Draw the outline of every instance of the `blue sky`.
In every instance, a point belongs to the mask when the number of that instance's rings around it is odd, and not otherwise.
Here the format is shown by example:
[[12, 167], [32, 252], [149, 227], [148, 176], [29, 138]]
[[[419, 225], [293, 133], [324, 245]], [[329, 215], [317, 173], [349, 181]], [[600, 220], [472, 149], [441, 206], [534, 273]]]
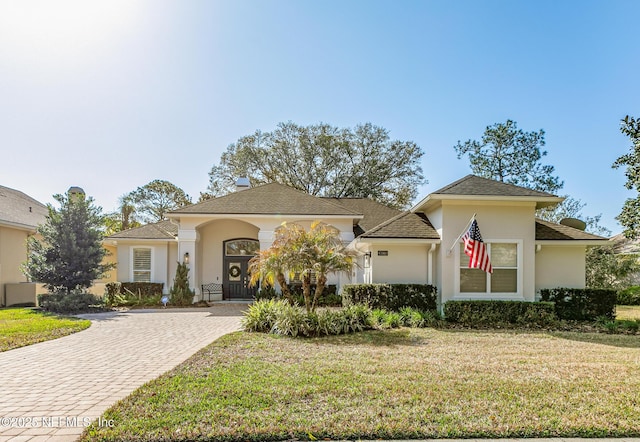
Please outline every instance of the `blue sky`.
[[456, 157], [453, 147], [459, 140], [480, 139], [486, 126], [512, 119], [525, 131], [545, 129], [548, 155], [543, 162], [554, 165], [565, 185], [562, 192], [586, 202], [585, 215], [603, 214], [602, 224], [616, 233], [622, 230], [614, 219], [628, 196], [623, 171], [610, 169], [615, 158], [627, 152], [631, 143], [619, 132], [621, 118], [628, 114], [640, 117], [639, 65], [637, 19], [640, 14], [640, 1], [368, 1], [220, 1], [114, 0], [109, 2], [0, 0], [0, 184], [21, 190], [45, 203], [72, 186], [82, 186], [106, 212], [116, 209], [118, 197], [154, 179], [170, 180], [196, 199], [208, 184], [208, 172], [231, 142], [258, 129], [268, 131], [284, 120], [306, 125], [321, 122], [343, 127], [369, 122], [389, 129], [392, 139], [413, 140], [425, 151], [422, 166], [429, 183], [421, 189], [419, 198], [469, 173], [467, 162]]

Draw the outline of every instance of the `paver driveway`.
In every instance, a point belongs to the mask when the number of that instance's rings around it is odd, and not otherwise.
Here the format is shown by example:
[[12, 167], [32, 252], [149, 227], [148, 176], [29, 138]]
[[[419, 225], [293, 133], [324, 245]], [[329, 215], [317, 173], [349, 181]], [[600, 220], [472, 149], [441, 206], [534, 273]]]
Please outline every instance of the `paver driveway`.
[[87, 424], [100, 416], [108, 407], [129, 394], [135, 389], [177, 365], [220, 336], [239, 329], [241, 313], [247, 305], [226, 304], [204, 309], [166, 309], [103, 313], [83, 316], [93, 321], [91, 327], [81, 332], [58, 339], [0, 353], [0, 441], [74, 441], [82, 432]]

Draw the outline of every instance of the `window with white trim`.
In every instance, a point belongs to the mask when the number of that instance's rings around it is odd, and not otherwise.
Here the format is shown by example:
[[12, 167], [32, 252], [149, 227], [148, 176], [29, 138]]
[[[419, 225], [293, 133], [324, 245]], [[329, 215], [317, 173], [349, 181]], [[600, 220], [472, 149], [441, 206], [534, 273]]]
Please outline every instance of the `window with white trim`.
[[133, 248], [133, 257], [132, 261], [133, 269], [133, 282], [151, 282], [151, 248]]
[[519, 256], [519, 243], [515, 242], [495, 242], [486, 244], [493, 270], [491, 274], [479, 269], [469, 269], [468, 267], [470, 258], [464, 252], [464, 244], [460, 244], [459, 283], [459, 293], [480, 294], [486, 293], [511, 294], [519, 293], [519, 272], [521, 272], [521, 259]]

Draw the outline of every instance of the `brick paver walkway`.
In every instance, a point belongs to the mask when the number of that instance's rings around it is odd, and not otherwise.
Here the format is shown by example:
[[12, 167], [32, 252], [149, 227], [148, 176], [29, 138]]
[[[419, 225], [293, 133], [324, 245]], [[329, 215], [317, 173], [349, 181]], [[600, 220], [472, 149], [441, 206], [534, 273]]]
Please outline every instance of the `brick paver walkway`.
[[93, 322], [89, 329], [66, 337], [0, 353], [0, 441], [73, 441], [82, 433], [86, 424], [98, 418], [106, 409], [144, 383], [157, 377], [185, 360], [200, 349], [226, 333], [239, 329], [241, 312], [247, 305], [228, 304], [205, 309], [134, 310], [126, 312], [85, 315]]

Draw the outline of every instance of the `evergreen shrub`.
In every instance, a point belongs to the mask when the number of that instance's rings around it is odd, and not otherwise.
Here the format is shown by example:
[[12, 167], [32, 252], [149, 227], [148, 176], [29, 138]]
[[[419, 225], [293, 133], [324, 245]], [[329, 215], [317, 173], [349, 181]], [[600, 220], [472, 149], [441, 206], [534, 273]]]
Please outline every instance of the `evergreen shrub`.
[[92, 294], [83, 292], [68, 292], [61, 291], [51, 293], [38, 295], [38, 304], [42, 310], [64, 314], [73, 314], [100, 311], [104, 310], [103, 301]]
[[556, 288], [552, 289], [544, 289], [540, 291], [542, 301], [553, 302], [555, 306], [555, 311], [558, 317], [565, 320], [592, 321], [601, 316], [611, 319], [615, 319], [615, 308], [617, 300], [617, 292], [612, 289], [595, 289]]
[[422, 311], [437, 310], [437, 287], [425, 284], [350, 284], [344, 286], [342, 290], [342, 301], [344, 306], [356, 304], [364, 304], [373, 309], [384, 309], [394, 311], [398, 311], [404, 307], [411, 307]]
[[448, 301], [444, 306], [444, 315], [447, 322], [458, 324], [467, 327], [519, 326], [520, 327], [546, 327], [555, 323], [558, 319], [554, 311], [554, 304], [546, 302], [500, 301], [492, 300], [485, 301]]

